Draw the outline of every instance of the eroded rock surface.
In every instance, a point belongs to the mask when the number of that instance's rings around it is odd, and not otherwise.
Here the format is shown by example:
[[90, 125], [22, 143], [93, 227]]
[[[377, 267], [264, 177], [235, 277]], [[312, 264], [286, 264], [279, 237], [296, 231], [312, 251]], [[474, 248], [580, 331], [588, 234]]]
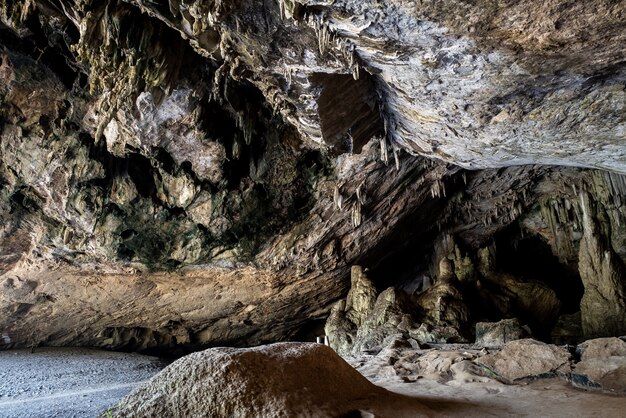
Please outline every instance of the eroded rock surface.
[[282, 343], [248, 349], [215, 348], [189, 355], [173, 363], [123, 400], [110, 414], [121, 417], [186, 416], [238, 417], [262, 416], [269, 417], [304, 416], [334, 417], [367, 412], [374, 399], [387, 392], [374, 385], [361, 375], [329, 348], [320, 344]]
[[[606, 0], [574, 4], [563, 0], [507, 2], [411, 1], [184, 1], [0, 0], [0, 22], [0, 347], [70, 344], [132, 349], [195, 348], [218, 344], [254, 344], [292, 338], [312, 338], [335, 303], [349, 292], [351, 266], [364, 266], [373, 286], [354, 291], [345, 307], [333, 310], [346, 347], [360, 330], [380, 328], [371, 345], [377, 347], [398, 332], [435, 340], [470, 339], [474, 322], [516, 317], [531, 325], [533, 333], [547, 340], [556, 321], [581, 310], [584, 335], [612, 335], [624, 331], [618, 318], [601, 325], [605, 317], [623, 318], [626, 238], [626, 174], [623, 4]], [[429, 299], [426, 309], [393, 309], [402, 296]], [[442, 257], [453, 262], [455, 285], [446, 285], [437, 267]], [[381, 300], [376, 310], [372, 289], [390, 289]], [[497, 257], [485, 264], [481, 254], [493, 248]], [[436, 249], [442, 237], [451, 237], [449, 247]]]
[[500, 347], [511, 341], [522, 339], [529, 337], [529, 333], [523, 326], [519, 320], [514, 318], [515, 319], [505, 319], [494, 323], [480, 322], [476, 324], [476, 345], [484, 347]]
[[541, 375], [558, 373], [566, 373], [571, 371], [570, 361], [572, 356], [566, 349], [552, 345], [543, 343], [530, 339], [522, 339], [506, 343], [501, 351], [496, 353], [486, 355], [481, 357], [479, 362], [488, 367], [499, 375], [507, 379], [512, 380]]

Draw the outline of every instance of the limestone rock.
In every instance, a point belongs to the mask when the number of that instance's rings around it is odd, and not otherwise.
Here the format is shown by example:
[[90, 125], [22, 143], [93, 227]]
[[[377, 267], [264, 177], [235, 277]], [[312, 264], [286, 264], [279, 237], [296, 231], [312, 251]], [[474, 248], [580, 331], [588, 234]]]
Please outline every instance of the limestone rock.
[[483, 347], [500, 347], [511, 341], [518, 340], [530, 337], [529, 332], [523, 327], [521, 322], [517, 318], [505, 319], [494, 323], [484, 322], [478, 322], [476, 325], [476, 345]]
[[351, 286], [346, 301], [345, 309], [346, 313], [346, 318], [356, 325], [357, 327], [361, 326], [365, 319], [374, 308], [377, 299], [378, 293], [373, 283], [367, 277], [361, 266], [351, 266]]
[[318, 344], [292, 343], [280, 343], [248, 349], [215, 348], [189, 355], [178, 360], [127, 396], [111, 414], [117, 417], [166, 417], [181, 416], [192, 417], [209, 416], [217, 418], [261, 416], [265, 417], [316, 416], [323, 417], [340, 416], [363, 406], [367, 399], [385, 392], [371, 383], [329, 348]]
[[325, 333], [329, 340], [329, 346], [341, 355], [349, 355], [352, 351], [353, 344], [356, 338], [357, 328], [354, 323], [347, 319], [345, 312], [345, 301], [340, 299], [332, 308], [324, 327]]
[[[541, 218], [537, 228], [519, 228], [554, 243], [555, 220], [570, 232], [557, 236], [577, 263], [581, 210], [570, 197], [585, 189], [601, 208], [597, 220], [605, 240], [612, 242], [611, 265], [626, 256], [624, 204], [625, 174], [623, 6], [615, 1], [526, 0], [506, 3], [425, 0], [417, 7], [409, 1], [186, 1], [5, 0], [0, 5], [0, 283], [7, 283], [0, 298], [1, 346], [76, 345], [161, 349], [184, 345], [187, 350], [222, 344], [250, 345], [300, 336], [344, 295], [351, 265], [359, 264], [378, 271], [377, 284], [410, 288], [425, 268], [421, 254], [430, 254], [436, 234], [455, 234], [460, 248], [480, 248], [504, 231], [516, 230], [532, 213]], [[502, 307], [504, 318], [520, 307], [536, 322], [551, 325], [557, 313], [552, 294], [540, 285], [516, 282], [504, 289], [487, 289], [483, 299]], [[418, 310], [411, 306], [404, 315], [392, 315], [378, 338], [414, 329]], [[455, 272], [465, 287], [477, 283], [476, 260], [454, 250]], [[463, 310], [454, 303], [440, 313], [451, 322], [463, 322]], [[374, 297], [367, 293], [353, 319], [361, 325]], [[590, 288], [607, 272], [582, 273]], [[547, 200], [554, 203], [546, 217], [537, 209]], [[599, 309], [591, 317], [611, 317]]]
[[439, 264], [439, 277], [437, 283], [419, 295], [416, 302], [422, 312], [421, 321], [430, 325], [451, 327], [457, 330], [465, 330], [470, 316], [469, 310], [463, 299], [463, 295], [459, 288], [459, 283], [454, 272], [454, 265], [450, 260], [443, 258]]
[[606, 242], [595, 218], [595, 209], [588, 194], [581, 192], [580, 197], [584, 235], [580, 243], [579, 262], [579, 270], [581, 279], [585, 288], [585, 292], [581, 301], [582, 332], [586, 338], [622, 335], [626, 333], [626, 271], [623, 261], [616, 255], [610, 244]]
[[484, 355], [477, 361], [481, 364], [488, 367], [499, 375], [507, 379], [512, 380], [552, 373], [567, 373], [571, 371], [570, 360], [571, 362], [571, 356], [569, 352], [563, 348], [530, 339], [522, 339], [506, 343], [500, 352]]
[[384, 347], [385, 339], [402, 331], [406, 332], [413, 324], [410, 314], [411, 305], [407, 295], [403, 292], [394, 288], [389, 288], [380, 293], [372, 310], [358, 329], [355, 344], [353, 349], [355, 353], [373, 351], [378, 352]]
[[623, 339], [612, 337], [608, 338], [601, 338], [588, 340], [578, 345], [577, 349], [581, 355], [581, 361], [606, 358], [616, 356], [626, 356], [626, 343]]
[[416, 328], [409, 329], [409, 335], [421, 344], [434, 343], [459, 343], [465, 341], [465, 339], [459, 332], [457, 328], [443, 325], [431, 325], [423, 323]]
[[619, 392], [626, 393], [626, 342], [618, 338], [601, 338], [586, 341], [578, 346], [578, 350], [582, 353], [580, 362], [576, 364], [573, 373], [584, 376], [591, 381], [591, 385], [596, 384], [605, 389]]

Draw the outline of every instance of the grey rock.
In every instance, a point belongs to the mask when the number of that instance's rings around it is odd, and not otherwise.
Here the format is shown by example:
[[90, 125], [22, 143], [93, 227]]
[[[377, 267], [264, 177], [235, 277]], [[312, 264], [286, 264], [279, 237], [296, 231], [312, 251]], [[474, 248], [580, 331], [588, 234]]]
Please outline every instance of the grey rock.
[[524, 378], [549, 374], [562, 373], [567, 373], [571, 371], [571, 355], [566, 349], [534, 340], [530, 339], [522, 339], [506, 343], [500, 352], [485, 355], [479, 358], [477, 362], [487, 367], [499, 375], [510, 380], [515, 380]]
[[248, 349], [215, 348], [192, 354], [177, 360], [122, 400], [117, 408], [112, 408], [111, 415], [118, 417], [191, 416], [232, 417], [338, 416], [363, 405], [363, 399], [385, 392], [375, 386], [338, 356], [334, 351], [324, 345], [300, 343], [280, 343]]
[[478, 322], [476, 325], [476, 345], [483, 347], [501, 347], [511, 341], [518, 340], [530, 337], [527, 327], [524, 327], [518, 319], [514, 318], [512, 319], [504, 319], [495, 323], [483, 322]]
[[618, 338], [600, 338], [586, 341], [578, 346], [577, 348], [581, 355], [581, 361], [575, 365], [573, 373], [585, 376], [590, 382], [586, 386], [596, 384], [603, 389], [622, 393], [626, 393], [626, 342]]

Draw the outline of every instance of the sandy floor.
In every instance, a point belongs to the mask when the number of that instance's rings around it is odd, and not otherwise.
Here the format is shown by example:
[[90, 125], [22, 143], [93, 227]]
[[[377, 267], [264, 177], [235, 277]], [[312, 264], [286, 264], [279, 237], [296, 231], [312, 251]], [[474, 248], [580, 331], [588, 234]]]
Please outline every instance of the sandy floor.
[[157, 358], [132, 354], [107, 352], [98, 350], [41, 348], [32, 353], [28, 350], [0, 351], [0, 417], [5, 418], [93, 417], [117, 402], [139, 383], [149, 378], [160, 370], [163, 366]]

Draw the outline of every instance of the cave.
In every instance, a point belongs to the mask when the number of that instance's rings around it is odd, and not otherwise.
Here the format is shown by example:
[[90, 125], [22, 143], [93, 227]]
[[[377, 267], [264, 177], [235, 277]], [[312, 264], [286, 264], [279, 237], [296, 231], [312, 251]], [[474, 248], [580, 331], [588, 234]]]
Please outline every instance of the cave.
[[614, 0], [437, 1], [271, 0], [260, 2], [197, 0], [0, 0], [0, 416], [230, 417], [317, 416], [329, 417], [570, 415], [622, 416], [626, 387], [626, 5]]

